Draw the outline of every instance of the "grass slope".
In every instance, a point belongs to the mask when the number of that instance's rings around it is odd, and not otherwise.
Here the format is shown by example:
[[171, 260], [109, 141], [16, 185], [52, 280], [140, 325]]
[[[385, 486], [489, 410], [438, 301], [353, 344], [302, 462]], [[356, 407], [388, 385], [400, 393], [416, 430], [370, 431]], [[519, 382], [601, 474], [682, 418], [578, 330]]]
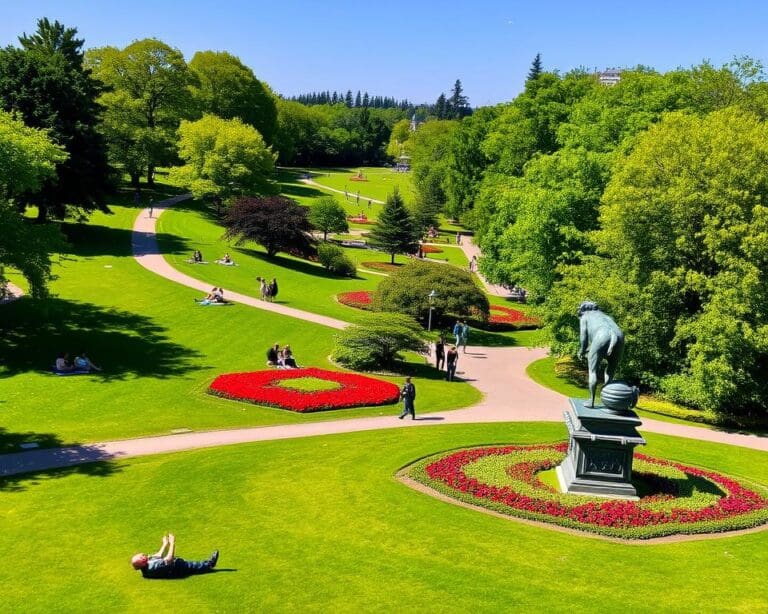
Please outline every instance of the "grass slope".
[[[0, 487], [0, 549], [13, 553], [13, 563], [0, 567], [4, 603], [13, 611], [38, 612], [124, 611], [149, 612], [172, 605], [174, 611], [326, 611], [491, 612], [519, 610], [589, 612], [594, 610], [643, 612], [708, 610], [765, 611], [768, 606], [768, 532], [710, 540], [640, 546], [611, 543], [504, 520], [446, 503], [405, 487], [394, 478], [396, 470], [424, 455], [461, 446], [510, 442], [528, 443], [559, 440], [566, 434], [562, 425], [516, 424], [413, 428], [244, 445], [115, 462], [88, 472], [44, 474], [2, 483]], [[660, 455], [768, 483], [768, 454], [649, 434], [649, 450]], [[164, 531], [177, 532], [180, 556], [202, 558], [219, 546], [221, 573], [179, 581], [144, 581], [129, 565], [129, 557], [138, 550], [155, 550]]]

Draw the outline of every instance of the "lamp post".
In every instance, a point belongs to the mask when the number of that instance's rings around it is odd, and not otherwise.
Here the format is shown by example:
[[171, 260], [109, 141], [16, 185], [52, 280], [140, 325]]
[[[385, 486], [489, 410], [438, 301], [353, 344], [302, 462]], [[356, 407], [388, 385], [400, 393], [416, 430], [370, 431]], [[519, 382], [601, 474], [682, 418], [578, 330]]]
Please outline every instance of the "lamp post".
[[429, 304], [428, 328], [428, 331], [431, 332], [432, 319], [433, 303], [435, 296], [437, 296], [436, 292], [432, 289], [428, 296]]

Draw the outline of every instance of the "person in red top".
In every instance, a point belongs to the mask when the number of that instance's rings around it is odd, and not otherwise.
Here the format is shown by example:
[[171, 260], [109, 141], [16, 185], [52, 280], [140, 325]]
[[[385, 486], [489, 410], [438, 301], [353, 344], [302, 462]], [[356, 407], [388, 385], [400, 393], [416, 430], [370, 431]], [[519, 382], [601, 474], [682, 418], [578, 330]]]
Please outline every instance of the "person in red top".
[[167, 579], [182, 578], [192, 575], [208, 573], [214, 570], [219, 557], [219, 550], [214, 550], [210, 559], [203, 561], [189, 561], [175, 556], [175, 548], [176, 540], [173, 534], [163, 536], [161, 549], [156, 553], [151, 555], [139, 553], [132, 557], [131, 562], [134, 569], [141, 571], [143, 577], [151, 579]]

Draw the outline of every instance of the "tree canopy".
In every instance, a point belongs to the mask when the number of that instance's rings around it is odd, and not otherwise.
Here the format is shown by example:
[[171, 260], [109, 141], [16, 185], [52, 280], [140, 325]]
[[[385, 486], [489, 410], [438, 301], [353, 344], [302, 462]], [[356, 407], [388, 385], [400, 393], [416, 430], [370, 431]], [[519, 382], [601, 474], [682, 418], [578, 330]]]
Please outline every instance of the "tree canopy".
[[332, 196], [325, 195], [319, 198], [312, 204], [309, 217], [312, 224], [315, 228], [323, 232], [323, 241], [327, 240], [327, 234], [330, 232], [338, 233], [347, 232], [349, 228], [345, 210], [339, 202]]

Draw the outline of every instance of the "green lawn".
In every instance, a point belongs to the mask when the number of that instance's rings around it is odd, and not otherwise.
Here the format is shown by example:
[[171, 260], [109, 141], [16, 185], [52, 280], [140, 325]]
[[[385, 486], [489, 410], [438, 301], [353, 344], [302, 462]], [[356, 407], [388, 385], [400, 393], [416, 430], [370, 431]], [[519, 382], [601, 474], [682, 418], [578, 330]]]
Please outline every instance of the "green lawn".
[[[0, 546], [13, 560], [0, 568], [3, 599], [8, 611], [40, 612], [127, 611], [187, 611], [496, 612], [514, 610], [586, 612], [733, 611], [756, 612], [768, 610], [768, 531], [718, 539], [637, 546], [608, 542], [502, 519], [440, 501], [406, 487], [393, 478], [398, 469], [418, 458], [442, 450], [478, 444], [550, 442], [564, 438], [565, 427], [551, 423], [410, 428], [234, 446], [135, 459], [23, 477], [1, 483]], [[649, 453], [768, 483], [768, 454], [647, 433]], [[207, 557], [215, 546], [221, 549], [220, 573], [178, 581], [147, 581], [129, 567], [129, 558], [135, 551], [155, 551], [164, 531], [176, 532], [179, 554], [190, 559]]]
[[[18, 450], [18, 443], [34, 440], [45, 446], [165, 433], [180, 428], [199, 430], [254, 425], [303, 422], [395, 413], [395, 406], [354, 409], [305, 415], [230, 401], [207, 395], [206, 388], [219, 373], [264, 369], [266, 349], [275, 342], [291, 344], [300, 365], [334, 368], [327, 360], [333, 345], [334, 330], [240, 305], [223, 308], [197, 307], [192, 301], [200, 293], [165, 280], [139, 266], [130, 255], [130, 230], [138, 210], [117, 205], [112, 215], [94, 214], [88, 224], [68, 224], [72, 252], [62, 255], [54, 270], [57, 278], [50, 288], [56, 297], [44, 303], [25, 299], [0, 307], [0, 404], [3, 414], [0, 430], [0, 451]], [[278, 298], [298, 307], [305, 306], [298, 297], [315, 283], [326, 291], [324, 312], [349, 319], [358, 311], [333, 303], [332, 294], [348, 288], [343, 280], [328, 279], [319, 268], [312, 266], [310, 271], [297, 273], [295, 285], [282, 269], [256, 268], [243, 277], [243, 291], [256, 291], [251, 282], [257, 273], [277, 276], [282, 284]], [[444, 382], [416, 356], [410, 368], [418, 379], [421, 409], [439, 410], [468, 406], [480, 400], [480, 393], [468, 384], [453, 385], [447, 395]], [[104, 373], [91, 376], [59, 377], [47, 372], [59, 351], [77, 352], [85, 348], [96, 364], [104, 366]], [[190, 255], [194, 244], [184, 236], [163, 235], [161, 242], [172, 258]], [[207, 266], [222, 275], [245, 272], [248, 267]], [[223, 277], [214, 283], [233, 290], [238, 285]], [[352, 284], [365, 285], [365, 281], [351, 280]], [[387, 378], [398, 383], [402, 378]]]
[[[396, 186], [406, 202], [411, 202], [415, 196], [412, 185], [411, 174], [395, 172], [391, 169], [380, 167], [358, 167], [345, 169], [334, 169], [316, 168], [308, 169], [312, 174], [312, 180], [319, 184], [341, 190], [347, 190], [350, 202], [355, 202], [358, 191], [360, 195], [360, 204], [367, 206], [367, 199], [371, 198], [384, 201]], [[358, 171], [362, 171], [367, 181], [352, 181], [351, 178], [357, 176]]]

